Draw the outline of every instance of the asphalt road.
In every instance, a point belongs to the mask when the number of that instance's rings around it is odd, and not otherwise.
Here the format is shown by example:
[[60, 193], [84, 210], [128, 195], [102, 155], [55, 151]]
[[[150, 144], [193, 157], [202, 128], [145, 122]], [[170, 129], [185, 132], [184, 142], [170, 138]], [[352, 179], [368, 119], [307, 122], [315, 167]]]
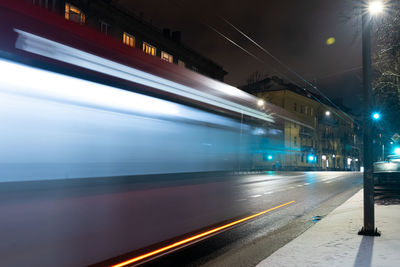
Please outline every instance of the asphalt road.
[[361, 173], [339, 172], [293, 172], [287, 173], [269, 172], [260, 174], [236, 175], [225, 176], [219, 175], [171, 175], [163, 177], [137, 177], [20, 183], [3, 183], [0, 188], [0, 266], [84, 266], [93, 264], [149, 246], [157, 247], [160, 242], [223, 222], [227, 222], [265, 210], [290, 201], [294, 203], [270, 212], [242, 225], [183, 250], [155, 261], [150, 265], [173, 266], [193, 265], [228, 266], [252, 266], [312, 225], [312, 216], [325, 214], [343, 202], [362, 186], [362, 177]]

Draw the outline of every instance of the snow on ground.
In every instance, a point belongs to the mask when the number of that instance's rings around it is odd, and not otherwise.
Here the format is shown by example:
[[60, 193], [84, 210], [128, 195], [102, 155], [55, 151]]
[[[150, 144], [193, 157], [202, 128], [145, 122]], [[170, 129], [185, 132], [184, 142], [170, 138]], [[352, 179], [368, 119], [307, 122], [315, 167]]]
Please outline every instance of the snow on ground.
[[380, 237], [374, 237], [360, 236], [357, 234], [363, 224], [363, 189], [351, 198], [297, 238], [280, 249], [259, 264], [258, 267], [293, 266], [327, 266], [331, 267], [336, 266], [358, 266], [362, 267], [371, 266], [400, 266], [400, 205], [391, 205], [387, 206], [375, 205], [376, 225], [382, 234]]

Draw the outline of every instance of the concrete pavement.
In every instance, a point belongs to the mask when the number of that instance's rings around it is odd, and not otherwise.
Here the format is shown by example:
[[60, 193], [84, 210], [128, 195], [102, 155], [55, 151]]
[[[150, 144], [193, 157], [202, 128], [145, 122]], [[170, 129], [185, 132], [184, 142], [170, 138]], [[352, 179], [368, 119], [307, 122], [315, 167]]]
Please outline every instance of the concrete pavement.
[[370, 237], [356, 235], [363, 224], [363, 189], [359, 192], [320, 221], [301, 235], [277, 251], [257, 265], [259, 267], [298, 266], [355, 266], [359, 267], [374, 266], [400, 266], [400, 205], [375, 205], [376, 225], [382, 233], [381, 237]]

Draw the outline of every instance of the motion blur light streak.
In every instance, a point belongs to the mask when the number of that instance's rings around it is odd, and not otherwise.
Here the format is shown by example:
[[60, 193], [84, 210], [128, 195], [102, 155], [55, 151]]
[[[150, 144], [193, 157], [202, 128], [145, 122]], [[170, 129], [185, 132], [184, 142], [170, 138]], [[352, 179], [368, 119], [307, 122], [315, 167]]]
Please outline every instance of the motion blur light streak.
[[142, 255], [123, 262], [112, 266], [113, 267], [120, 267], [137, 262], [150, 257], [180, 246], [202, 238], [217, 232], [221, 231], [238, 224], [249, 220], [264, 214], [282, 207], [286, 206], [295, 202], [296, 201], [291, 201], [280, 205], [261, 212], [255, 214], [233, 222], [210, 230], [202, 233], [183, 240], [177, 242], [159, 249]]
[[[242, 150], [235, 149], [241, 134], [248, 136], [253, 140], [252, 127], [243, 122], [180, 104], [52, 72], [0, 59], [0, 123], [3, 127], [0, 133], [0, 146], [3, 153], [0, 153], [0, 182], [17, 181], [102, 177], [207, 171], [224, 171], [233, 169], [239, 160], [244, 167], [250, 165], [249, 155], [253, 153], [248, 142], [242, 144]], [[201, 143], [216, 144], [207, 147]], [[237, 157], [238, 153], [242, 154], [241, 158]]]
[[[224, 99], [216, 96], [211, 95], [157, 76], [111, 61], [56, 42], [16, 29], [14, 31], [18, 33], [18, 37], [15, 46], [19, 49], [74, 65], [133, 82], [138, 83], [172, 93], [219, 107], [270, 122], [274, 122], [272, 116], [248, 107]], [[231, 95], [233, 89], [227, 85], [220, 83], [219, 86], [228, 88], [226, 93]], [[235, 88], [235, 91], [241, 91]], [[223, 91], [220, 87], [219, 91]]]
[[[125, 112], [136, 114], [143, 114], [172, 116], [197, 121], [220, 124], [230, 127], [239, 127], [238, 123], [232, 120], [215, 115], [207, 116], [203, 112], [199, 112], [193, 108], [186, 107], [172, 102], [104, 85], [68, 76], [34, 68], [0, 59], [0, 71], [3, 75], [0, 76], [0, 91], [6, 92], [14, 94], [17, 93], [23, 95], [64, 102], [85, 105], [89, 107], [99, 107], [114, 111]], [[24, 76], [24, 79], [19, 78]]]
[[163, 100], [95, 83], [30, 67], [6, 61], [0, 60], [0, 73], [3, 73], [0, 77], [1, 91], [8, 91], [11, 93], [19, 93], [25, 95], [38, 97], [55, 100], [61, 100], [64, 102], [84, 104], [90, 106], [107, 108], [113, 110], [127, 111], [134, 113], [140, 113], [176, 115], [180, 113], [177, 105]]

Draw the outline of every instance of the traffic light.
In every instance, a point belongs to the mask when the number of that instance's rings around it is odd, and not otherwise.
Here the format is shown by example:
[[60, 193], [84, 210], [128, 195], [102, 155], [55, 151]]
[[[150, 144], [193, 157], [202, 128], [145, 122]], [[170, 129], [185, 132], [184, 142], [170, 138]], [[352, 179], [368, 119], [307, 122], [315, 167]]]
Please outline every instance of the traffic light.
[[308, 162], [312, 163], [316, 161], [316, 156], [315, 156], [311, 154], [309, 156], [308, 154], [307, 160], [308, 158]]
[[273, 155], [269, 154], [264, 154], [264, 156], [263, 156], [265, 161], [272, 161], [273, 159]]
[[375, 120], [379, 120], [381, 118], [381, 114], [379, 112], [375, 112], [372, 114], [372, 118]]

